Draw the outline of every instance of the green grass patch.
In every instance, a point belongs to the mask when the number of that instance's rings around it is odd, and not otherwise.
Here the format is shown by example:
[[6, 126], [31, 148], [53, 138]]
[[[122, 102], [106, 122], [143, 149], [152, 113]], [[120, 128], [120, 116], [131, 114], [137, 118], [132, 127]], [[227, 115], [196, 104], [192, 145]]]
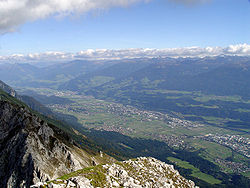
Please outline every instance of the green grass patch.
[[250, 171], [246, 172], [243, 172], [242, 175], [248, 178], [250, 178]]
[[208, 95], [202, 95], [198, 97], [194, 97], [193, 99], [200, 102], [207, 102], [211, 100], [219, 100], [227, 102], [242, 102], [242, 98], [239, 96], [224, 96]]
[[214, 160], [214, 159], [221, 158], [219, 159], [224, 159], [228, 158], [232, 156], [232, 150], [226, 147], [216, 143], [202, 140], [198, 139], [196, 139], [192, 141], [191, 144], [196, 150], [202, 149], [200, 155], [202, 157], [210, 161], [215, 163]]
[[192, 172], [191, 176], [195, 177], [204, 181], [210, 184], [220, 184], [221, 182], [220, 180], [216, 179], [212, 176], [201, 172], [200, 170], [189, 163], [190, 162], [183, 161], [179, 159], [172, 157], [170, 157], [166, 158], [170, 161], [174, 162], [176, 165], [182, 168], [188, 169], [192, 170]]
[[211, 106], [206, 105], [202, 104], [196, 105], [195, 105], [192, 104], [188, 106], [195, 107], [199, 107], [206, 108], [210, 108], [214, 109], [219, 108], [219, 107], [215, 105]]
[[97, 166], [85, 168], [65, 175], [58, 178], [60, 182], [60, 180], [66, 180], [70, 178], [79, 176], [83, 176], [89, 179], [91, 183], [94, 187], [102, 187], [106, 184], [106, 180], [105, 169], [103, 169], [102, 165], [97, 165]]
[[133, 148], [129, 146], [122, 143], [119, 143], [120, 146], [121, 144], [121, 146], [131, 150], [135, 150]]
[[237, 111], [241, 113], [250, 113], [250, 109], [240, 109], [242, 108], [234, 110]]
[[186, 91], [172, 90], [145, 90], [146, 93], [153, 94], [159, 93], [164, 94], [192, 94], [192, 92]]

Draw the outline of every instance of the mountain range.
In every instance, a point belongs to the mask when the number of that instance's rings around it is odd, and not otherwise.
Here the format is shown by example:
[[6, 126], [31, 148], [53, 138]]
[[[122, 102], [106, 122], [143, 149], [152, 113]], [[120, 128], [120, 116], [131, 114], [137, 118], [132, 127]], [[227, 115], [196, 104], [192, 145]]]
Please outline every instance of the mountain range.
[[[146, 58], [106, 61], [84, 61], [80, 60], [39, 67], [28, 64], [0, 64], [1, 79], [14, 86], [18, 93], [5, 84], [1, 83], [2, 88], [24, 103], [31, 112], [51, 125], [55, 126], [67, 134], [84, 150], [93, 151], [94, 155], [99, 155], [100, 151], [118, 160], [125, 160], [141, 156], [154, 157], [162, 161], [173, 164], [184, 177], [192, 180], [201, 187], [249, 187], [249, 157], [248, 144], [250, 128], [250, 95], [249, 78], [250, 58], [241, 56], [216, 56], [201, 58]], [[64, 183], [73, 182], [66, 178]]]

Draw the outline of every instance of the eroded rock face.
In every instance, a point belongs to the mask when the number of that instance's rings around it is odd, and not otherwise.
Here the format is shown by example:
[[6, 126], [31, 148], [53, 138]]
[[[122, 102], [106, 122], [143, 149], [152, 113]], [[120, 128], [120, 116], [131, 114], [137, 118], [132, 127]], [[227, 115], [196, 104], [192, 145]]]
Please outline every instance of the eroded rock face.
[[[86, 152], [77, 147], [67, 135], [58, 129], [49, 125], [38, 117], [30, 112], [27, 108], [16, 105], [9, 102], [0, 100], [0, 187], [3, 188], [8, 187], [13, 188], [18, 187], [28, 187], [39, 182], [43, 182], [91, 165], [95, 159]], [[98, 160], [94, 162], [98, 164]]]
[[[51, 183], [45, 184], [47, 183], [42, 184], [47, 187], [58, 187], [62, 188], [69, 187], [85, 188], [100, 187], [104, 187], [108, 188], [113, 187], [136, 188], [172, 188], [177, 187], [190, 188], [194, 188], [196, 187], [193, 181], [186, 179], [180, 175], [178, 171], [174, 169], [173, 165], [169, 165], [156, 159], [149, 157], [141, 157], [136, 159], [110, 164], [95, 167], [91, 169], [87, 170], [83, 170], [74, 176], [69, 175], [68, 179], [64, 180], [59, 179], [55, 180]], [[38, 188], [41, 184], [36, 184], [38, 185], [31, 186], [34, 188]]]
[[115, 187], [121, 187], [119, 186], [128, 187], [136, 187], [140, 188], [141, 187], [156, 188], [160, 187], [164, 188], [173, 187], [195, 187], [194, 182], [186, 179], [180, 175], [178, 171], [174, 169], [173, 165], [169, 165], [154, 158], [148, 157], [150, 158], [141, 157], [134, 160], [130, 160], [115, 164], [110, 165], [103, 165], [104, 169], [107, 169], [107, 182], [108, 186]]
[[6, 84], [0, 80], [0, 89], [1, 89], [10, 95], [14, 97], [18, 96], [17, 95], [16, 91]]

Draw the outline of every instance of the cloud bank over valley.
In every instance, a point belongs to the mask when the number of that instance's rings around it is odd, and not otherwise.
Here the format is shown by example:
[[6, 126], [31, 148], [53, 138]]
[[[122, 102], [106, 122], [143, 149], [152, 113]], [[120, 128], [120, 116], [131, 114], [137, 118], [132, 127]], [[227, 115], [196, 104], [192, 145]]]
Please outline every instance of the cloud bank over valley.
[[23, 55], [25, 54], [15, 54], [7, 56], [0, 56], [0, 63], [4, 63], [8, 62], [15, 63], [39, 62], [56, 61], [68, 61], [77, 59], [92, 60], [112, 60], [121, 59], [144, 58], [167, 57], [171, 57], [175, 58], [180, 57], [199, 57], [214, 56], [225, 55], [250, 56], [250, 44], [239, 44], [237, 45], [231, 45], [227, 47], [207, 47], [203, 48], [199, 47], [170, 48], [160, 49], [145, 48], [129, 49], [120, 49], [116, 50], [106, 49], [95, 49], [97, 50], [91, 49], [85, 50], [75, 53], [53, 52], [48, 52]]

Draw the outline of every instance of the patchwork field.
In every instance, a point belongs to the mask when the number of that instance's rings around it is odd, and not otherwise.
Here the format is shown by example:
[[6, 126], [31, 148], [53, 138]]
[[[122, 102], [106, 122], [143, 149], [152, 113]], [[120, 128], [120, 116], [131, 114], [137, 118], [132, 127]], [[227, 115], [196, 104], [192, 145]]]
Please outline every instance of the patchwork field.
[[200, 170], [189, 163], [190, 162], [183, 161], [179, 159], [172, 157], [168, 157], [167, 159], [172, 162], [178, 166], [182, 168], [189, 169], [192, 171], [191, 177], [192, 176], [198, 178], [202, 180], [211, 184], [217, 184], [221, 183], [221, 181], [217, 179], [214, 178], [214, 177], [201, 172]]
[[[80, 95], [73, 92], [65, 92], [48, 89], [32, 89], [42, 95], [59, 97], [71, 101], [67, 104], [61, 103], [50, 103], [46, 105], [55, 112], [75, 116], [79, 124], [86, 128], [98, 130], [102, 130], [120, 133], [131, 137], [157, 140], [165, 142], [170, 147], [174, 149], [183, 149], [194, 152], [199, 150], [199, 156], [219, 166], [221, 170], [227, 173], [240, 173], [249, 178], [249, 135], [245, 132], [241, 130], [237, 131], [228, 128], [223, 124], [228, 121], [235, 121], [232, 119], [226, 119], [210, 116], [202, 116], [204, 121], [191, 121], [184, 119], [190, 115], [174, 114], [166, 114], [166, 113], [140, 109], [129, 105], [123, 105], [118, 103], [96, 99], [90, 96]], [[200, 172], [198, 168], [193, 169], [192, 165], [185, 163], [178, 163], [179, 167], [192, 169], [192, 176], [198, 177], [202, 180], [212, 184], [220, 183], [220, 181], [207, 174]], [[237, 98], [221, 97], [222, 100], [242, 100]], [[210, 96], [205, 99], [210, 100], [220, 98]], [[129, 148], [131, 146], [120, 143], [122, 147]], [[208, 108], [201, 105], [202, 108]], [[174, 93], [175, 91], [169, 92]]]

